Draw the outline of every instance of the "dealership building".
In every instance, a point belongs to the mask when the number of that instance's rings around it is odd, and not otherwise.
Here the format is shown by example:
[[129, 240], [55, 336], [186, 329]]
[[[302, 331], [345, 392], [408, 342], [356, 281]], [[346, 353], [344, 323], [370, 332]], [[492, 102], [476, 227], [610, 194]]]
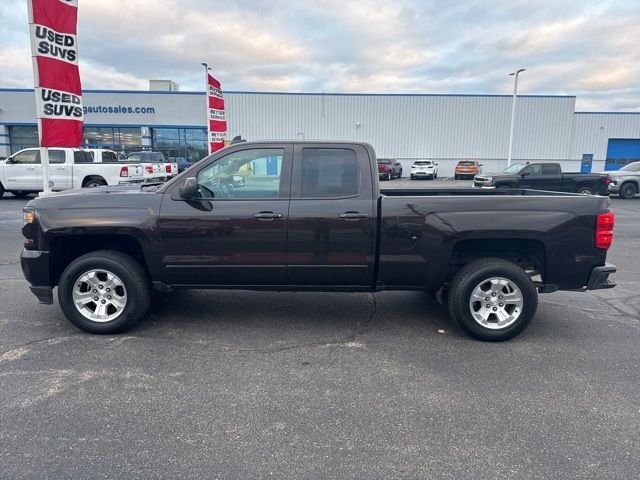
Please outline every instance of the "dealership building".
[[[370, 142], [380, 157], [397, 157], [405, 166], [405, 176], [411, 162], [417, 159], [433, 159], [439, 163], [442, 175], [450, 174], [458, 160], [479, 159], [485, 170], [496, 170], [506, 165], [512, 98], [508, 95], [373, 94], [287, 93], [225, 91], [229, 138], [239, 135], [249, 140], [266, 139], [326, 139]], [[578, 171], [592, 159], [592, 171], [616, 169], [631, 161], [640, 161], [640, 113], [608, 112], [575, 112], [575, 96], [522, 95], [518, 97], [513, 150], [513, 161], [558, 161], [567, 170]], [[159, 150], [169, 157], [202, 158], [206, 152], [205, 101], [204, 92], [167, 91], [84, 90], [83, 94], [84, 114], [84, 142], [86, 147], [107, 148], [126, 153], [143, 149]], [[35, 97], [32, 89], [6, 89], [0, 89], [0, 158], [24, 148], [38, 145], [35, 113]]]

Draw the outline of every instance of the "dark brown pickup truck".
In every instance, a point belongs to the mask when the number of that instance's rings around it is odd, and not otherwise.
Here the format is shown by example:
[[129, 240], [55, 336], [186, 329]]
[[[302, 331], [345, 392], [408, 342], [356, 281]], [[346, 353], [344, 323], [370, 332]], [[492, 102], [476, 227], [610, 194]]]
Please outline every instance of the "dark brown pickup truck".
[[560, 289], [595, 289], [615, 286], [607, 277], [616, 270], [605, 259], [612, 240], [614, 219], [608, 198], [521, 190], [379, 190], [377, 164], [373, 149], [365, 143], [284, 141], [240, 143], [216, 152], [164, 185], [123, 186], [70, 191], [32, 200], [25, 208], [25, 246], [21, 258], [23, 272], [41, 303], [53, 303], [53, 288], [57, 286], [59, 304], [71, 322], [85, 331], [110, 334], [133, 327], [147, 312], [152, 289], [163, 291], [185, 288], [340, 291], [421, 290], [434, 292], [446, 299], [451, 316], [469, 334], [481, 340], [505, 340], [521, 333], [535, 316], [538, 292], [550, 292]]

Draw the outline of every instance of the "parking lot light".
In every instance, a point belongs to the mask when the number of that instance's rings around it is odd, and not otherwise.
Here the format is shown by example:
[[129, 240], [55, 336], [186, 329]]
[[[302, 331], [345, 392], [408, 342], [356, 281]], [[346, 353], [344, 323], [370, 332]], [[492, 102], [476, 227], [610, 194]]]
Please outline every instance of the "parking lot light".
[[518, 77], [520, 73], [525, 71], [526, 69], [521, 68], [509, 74], [510, 76], [514, 76], [514, 89], [512, 102], [512, 106], [510, 128], [509, 143], [508, 150], [507, 163], [507, 167], [511, 165], [512, 157], [513, 139], [514, 131], [514, 127], [516, 107], [517, 93], [518, 81]]

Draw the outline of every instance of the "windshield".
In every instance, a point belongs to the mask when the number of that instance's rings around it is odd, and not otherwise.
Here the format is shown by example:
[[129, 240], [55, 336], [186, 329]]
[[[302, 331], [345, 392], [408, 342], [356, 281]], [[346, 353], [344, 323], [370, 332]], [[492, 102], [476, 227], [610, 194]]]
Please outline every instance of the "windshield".
[[627, 165], [621, 168], [620, 171], [636, 172], [640, 172], [640, 162], [635, 162]]
[[525, 164], [514, 164], [510, 166], [501, 171], [501, 173], [504, 173], [513, 174], [517, 173], [527, 165]]

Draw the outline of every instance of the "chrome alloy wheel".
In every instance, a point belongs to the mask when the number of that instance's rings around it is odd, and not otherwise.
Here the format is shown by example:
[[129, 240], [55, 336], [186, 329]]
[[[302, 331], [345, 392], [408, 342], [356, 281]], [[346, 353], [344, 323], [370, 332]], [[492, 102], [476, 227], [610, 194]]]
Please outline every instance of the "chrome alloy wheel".
[[108, 322], [117, 318], [123, 311], [127, 304], [127, 294], [124, 284], [120, 278], [114, 274], [106, 270], [100, 269], [94, 269], [83, 273], [77, 278], [72, 294], [73, 302], [78, 312], [88, 319], [97, 322]]
[[469, 302], [470, 311], [475, 321], [482, 326], [489, 329], [503, 329], [513, 324], [519, 317], [522, 311], [523, 305], [523, 296], [520, 290], [514, 282], [508, 279], [501, 277], [493, 277], [484, 280], [477, 285], [472, 292]]

